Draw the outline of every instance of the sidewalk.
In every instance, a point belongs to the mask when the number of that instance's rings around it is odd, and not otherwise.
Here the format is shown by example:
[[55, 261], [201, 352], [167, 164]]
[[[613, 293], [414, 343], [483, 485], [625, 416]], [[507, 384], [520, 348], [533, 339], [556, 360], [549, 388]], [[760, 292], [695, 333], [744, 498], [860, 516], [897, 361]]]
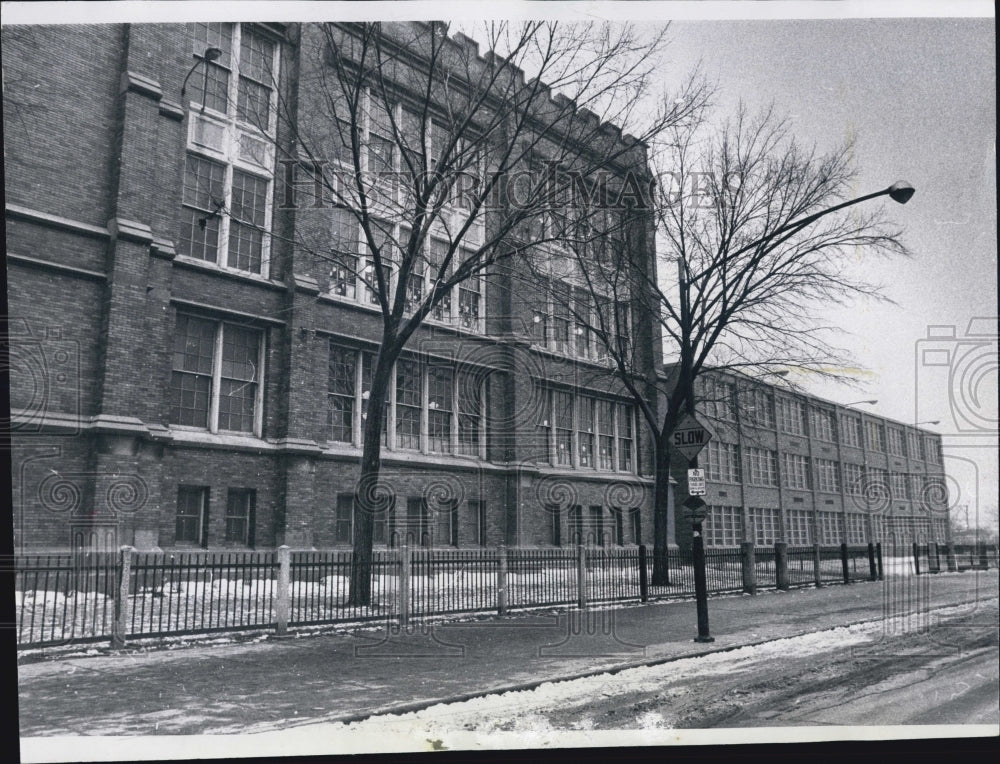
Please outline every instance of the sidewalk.
[[934, 619], [918, 615], [931, 609], [969, 601], [969, 614], [975, 616], [975, 602], [998, 597], [998, 578], [996, 570], [901, 578], [877, 582], [709, 599], [712, 644], [693, 643], [696, 628], [695, 602], [677, 601], [599, 610], [515, 614], [508, 617], [418, 625], [403, 631], [379, 628], [223, 645], [197, 646], [29, 663], [18, 667], [21, 736], [252, 733], [308, 723], [359, 719], [380, 712], [396, 712], [500, 690], [520, 688], [634, 664], [686, 657], [894, 615], [886, 630], [930, 628]]

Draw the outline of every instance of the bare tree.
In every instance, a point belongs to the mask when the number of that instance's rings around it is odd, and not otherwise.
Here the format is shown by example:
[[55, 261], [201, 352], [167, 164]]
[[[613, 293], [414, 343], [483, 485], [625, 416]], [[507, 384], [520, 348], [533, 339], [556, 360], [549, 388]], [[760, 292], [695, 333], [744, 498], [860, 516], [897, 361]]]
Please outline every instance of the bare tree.
[[[333, 24], [303, 27], [295, 97], [281, 97], [278, 149], [297, 195], [293, 246], [328, 265], [331, 290], [364, 290], [381, 315], [381, 330], [363, 422], [361, 475], [356, 491], [350, 599], [353, 604], [369, 604], [374, 518], [389, 500], [379, 482], [386, 402], [394, 363], [425, 318], [450, 306], [455, 288], [561, 236], [556, 229], [538, 224], [550, 206], [544, 168], [557, 166], [582, 178], [645, 163], [645, 141], [693, 110], [692, 103], [678, 102], [665, 109], [642, 110], [653, 87], [653, 62], [664, 32], [640, 35], [628, 25], [533, 23], [486, 23], [475, 34], [487, 50], [481, 54], [476, 40], [438, 24]], [[461, 303], [458, 317], [471, 328], [480, 320], [479, 305]], [[361, 243], [337, 230], [361, 230]], [[313, 189], [307, 204], [301, 201], [305, 189]], [[331, 239], [330, 214], [336, 219]]]
[[[753, 378], [780, 370], [800, 370], [826, 378], [838, 378], [853, 365], [835, 341], [835, 330], [816, 321], [817, 306], [866, 296], [884, 299], [878, 286], [867, 282], [858, 266], [859, 258], [908, 254], [895, 228], [888, 223], [880, 207], [826, 214], [829, 207], [844, 203], [856, 180], [850, 142], [824, 154], [802, 148], [793, 137], [788, 124], [768, 109], [753, 117], [741, 106], [733, 120], [715, 128], [704, 107], [695, 119], [672, 126], [657, 137], [653, 158], [658, 190], [654, 203], [660, 258], [659, 279], [646, 263], [635, 259], [638, 215], [623, 215], [616, 247], [602, 261], [583, 247], [573, 249], [591, 297], [589, 310], [577, 313], [603, 344], [606, 355], [646, 422], [655, 441], [654, 584], [667, 583], [668, 502], [671, 476], [677, 478], [679, 495], [686, 493], [686, 460], [672, 449], [672, 434], [684, 414], [696, 411], [696, 380], [711, 368]], [[627, 294], [633, 312], [642, 311], [658, 320], [673, 361], [670, 373], [661, 376], [652, 395], [634, 344], [623, 340], [629, 329], [608, 295]]]

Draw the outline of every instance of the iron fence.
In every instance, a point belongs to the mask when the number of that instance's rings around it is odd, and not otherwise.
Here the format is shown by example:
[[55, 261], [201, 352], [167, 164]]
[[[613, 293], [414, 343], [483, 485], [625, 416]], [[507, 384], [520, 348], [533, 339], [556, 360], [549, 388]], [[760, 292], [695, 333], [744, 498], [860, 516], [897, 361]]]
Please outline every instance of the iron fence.
[[[695, 592], [692, 552], [671, 550], [668, 555], [669, 584], [652, 584], [653, 554], [641, 554], [639, 547], [502, 548], [377, 550], [372, 557], [370, 597], [364, 605], [352, 602], [350, 596], [351, 550], [206, 552], [158, 553], [139, 552], [18, 555], [15, 559], [18, 646], [34, 647], [77, 642], [146, 637], [226, 631], [351, 622], [390, 617], [403, 621], [410, 617], [560, 605], [693, 596]], [[743, 591], [743, 551], [738, 547], [705, 549], [707, 592], [715, 594]], [[815, 583], [815, 547], [787, 548], [788, 581], [792, 586]], [[754, 567], [758, 590], [777, 586], [778, 560], [774, 547], [756, 548]], [[821, 581], [843, 582], [842, 551], [838, 546], [818, 549]], [[849, 577], [855, 581], [870, 577], [867, 547], [850, 547], [847, 555]], [[983, 550], [956, 549], [962, 562], [978, 564]], [[640, 561], [645, 560], [647, 589], [643, 593]]]

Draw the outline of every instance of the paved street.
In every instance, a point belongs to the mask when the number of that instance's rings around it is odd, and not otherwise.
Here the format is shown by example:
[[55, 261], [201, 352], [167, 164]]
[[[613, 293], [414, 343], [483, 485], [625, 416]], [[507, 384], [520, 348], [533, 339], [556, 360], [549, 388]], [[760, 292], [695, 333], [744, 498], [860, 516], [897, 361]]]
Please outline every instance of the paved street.
[[[611, 668], [696, 655], [872, 620], [889, 637], [935, 628], [926, 611], [958, 603], [971, 603], [949, 615], [995, 625], [997, 612], [983, 607], [997, 596], [997, 571], [895, 579], [891, 581], [711, 599], [710, 610], [714, 644], [694, 644], [695, 609], [692, 601], [653, 604], [583, 614], [547, 612], [424, 627], [401, 633], [376, 629], [237, 644], [201, 646], [30, 663], [19, 666], [20, 720], [22, 736], [134, 735], [262, 732], [317, 722], [358, 720], [377, 713], [399, 712], [511, 688], [533, 687], [544, 681], [583, 675]], [[957, 705], [948, 722], [959, 721], [966, 712], [976, 717], [986, 698], [969, 697], [967, 709]], [[948, 668], [975, 673], [979, 664], [971, 657]], [[875, 711], [859, 716], [866, 723], [894, 723], [892, 717], [879, 718]], [[868, 671], [861, 665], [855, 679], [863, 683]], [[995, 650], [995, 642], [965, 647]], [[808, 685], [807, 660], [799, 678]], [[796, 723], [811, 724], [811, 718], [804, 716]], [[886, 680], [896, 669], [882, 671]], [[748, 715], [746, 724], [761, 723]]]

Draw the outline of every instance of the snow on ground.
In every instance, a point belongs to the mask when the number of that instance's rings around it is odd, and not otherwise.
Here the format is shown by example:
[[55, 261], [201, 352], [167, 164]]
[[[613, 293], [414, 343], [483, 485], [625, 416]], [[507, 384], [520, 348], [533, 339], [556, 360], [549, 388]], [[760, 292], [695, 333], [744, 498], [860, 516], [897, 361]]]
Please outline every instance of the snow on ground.
[[[321, 741], [330, 750], [361, 751], [359, 741], [377, 741], [381, 750], [422, 750], [428, 741], [454, 749], [544, 747], [553, 744], [555, 731], [544, 712], [587, 704], [596, 697], [610, 698], [637, 692], [656, 692], [675, 697], [688, 693], [691, 680], [732, 676], [773, 660], [790, 660], [875, 642], [886, 627], [882, 619], [862, 623], [705, 655], [572, 680], [543, 683], [534, 689], [487, 695], [458, 703], [434, 705], [416, 712], [372, 717], [360, 722], [311, 724], [279, 731], [260, 732], [252, 737], [266, 746], [279, 741], [294, 747], [297, 741]], [[674, 734], [662, 714], [650, 711], [637, 717], [634, 728], [645, 733]], [[963, 605], [934, 609], [933, 618], [965, 614], [969, 607]], [[573, 726], [577, 730], [587, 732], [594, 722], [583, 715]], [[559, 732], [558, 744], [565, 745], [564, 733]], [[643, 741], [651, 745], [656, 739], [648, 737]], [[584, 744], [595, 744], [586, 735]]]

